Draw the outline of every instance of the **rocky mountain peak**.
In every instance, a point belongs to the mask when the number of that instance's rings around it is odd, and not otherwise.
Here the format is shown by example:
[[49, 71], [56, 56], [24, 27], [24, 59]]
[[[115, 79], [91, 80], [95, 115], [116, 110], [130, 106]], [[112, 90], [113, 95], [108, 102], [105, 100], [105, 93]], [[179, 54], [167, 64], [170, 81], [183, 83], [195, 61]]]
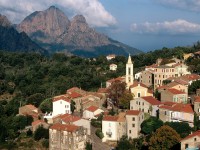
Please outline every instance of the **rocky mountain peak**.
[[35, 12], [25, 18], [17, 27], [18, 31], [22, 32], [23, 31], [27, 33], [32, 39], [37, 41], [40, 42], [50, 43], [55, 42], [56, 39], [65, 32], [66, 32], [70, 24], [70, 22], [63, 12], [54, 6], [52, 6], [50, 7], [44, 11]]
[[6, 16], [0, 14], [0, 25], [6, 27], [10, 27], [11, 26], [11, 22], [8, 20]]
[[85, 17], [82, 15], [77, 15], [73, 17], [72, 22], [73, 23], [83, 23], [87, 24]]

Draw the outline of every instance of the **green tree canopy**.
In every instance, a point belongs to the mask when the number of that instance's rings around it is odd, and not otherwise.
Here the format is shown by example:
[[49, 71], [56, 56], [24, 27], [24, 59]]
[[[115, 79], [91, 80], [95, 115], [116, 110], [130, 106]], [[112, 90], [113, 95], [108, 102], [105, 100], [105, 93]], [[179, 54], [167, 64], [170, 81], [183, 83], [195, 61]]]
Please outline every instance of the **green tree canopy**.
[[145, 134], [150, 134], [155, 131], [156, 131], [156, 129], [160, 128], [163, 124], [163, 122], [159, 119], [155, 117], [151, 117], [148, 119], [143, 121], [143, 123], [141, 125], [141, 132]]
[[192, 132], [192, 128], [190, 127], [188, 123], [182, 122], [166, 122], [165, 125], [167, 125], [174, 129], [180, 136], [182, 138], [186, 137], [187, 136]]

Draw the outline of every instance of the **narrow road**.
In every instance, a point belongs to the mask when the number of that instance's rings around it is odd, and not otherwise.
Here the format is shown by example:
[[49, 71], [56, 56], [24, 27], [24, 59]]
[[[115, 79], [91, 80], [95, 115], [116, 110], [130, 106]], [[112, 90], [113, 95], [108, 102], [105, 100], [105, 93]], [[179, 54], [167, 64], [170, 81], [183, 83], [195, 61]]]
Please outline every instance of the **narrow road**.
[[110, 146], [105, 143], [103, 143], [99, 137], [97, 137], [95, 133], [96, 129], [95, 127], [91, 126], [91, 138], [92, 142], [93, 150], [109, 150], [112, 148]]

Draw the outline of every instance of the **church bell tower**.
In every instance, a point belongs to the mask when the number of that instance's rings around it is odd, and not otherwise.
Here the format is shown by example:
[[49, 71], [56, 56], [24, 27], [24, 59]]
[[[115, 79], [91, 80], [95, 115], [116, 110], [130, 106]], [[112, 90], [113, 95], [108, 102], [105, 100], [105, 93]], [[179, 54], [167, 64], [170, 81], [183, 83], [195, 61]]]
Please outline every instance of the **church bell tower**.
[[131, 87], [129, 86], [133, 84], [134, 80], [133, 69], [133, 65], [130, 54], [129, 53], [128, 61], [126, 65], [126, 80], [127, 88]]

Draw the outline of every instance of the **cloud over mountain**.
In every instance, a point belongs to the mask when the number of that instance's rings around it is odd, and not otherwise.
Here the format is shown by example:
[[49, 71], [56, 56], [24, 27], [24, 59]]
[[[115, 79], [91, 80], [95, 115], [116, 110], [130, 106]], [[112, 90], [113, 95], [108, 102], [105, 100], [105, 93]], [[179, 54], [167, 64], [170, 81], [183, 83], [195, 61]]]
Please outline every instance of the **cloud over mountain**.
[[172, 7], [179, 8], [187, 10], [200, 12], [200, 1], [198, 0], [153, 0], [156, 1], [158, 3], [163, 4], [161, 5], [166, 5]]
[[116, 19], [109, 13], [99, 1], [100, 0], [8, 0], [1, 0], [0, 3], [0, 13], [1, 13], [7, 16], [12, 21], [16, 23], [19, 23], [23, 19], [29, 14], [35, 11], [43, 10], [52, 5], [56, 5], [58, 7], [62, 7], [64, 10], [69, 11], [74, 15], [76, 14], [80, 14], [84, 15], [88, 23], [92, 26], [101, 27], [105, 27], [113, 25], [116, 23]]
[[135, 33], [146, 34], [168, 34], [172, 35], [189, 34], [199, 34], [200, 32], [200, 24], [198, 24], [186, 21], [186, 20], [179, 19], [177, 20], [169, 22], [171, 21], [158, 22], [154, 23], [147, 22], [140, 24], [133, 23], [131, 26], [131, 31]]

